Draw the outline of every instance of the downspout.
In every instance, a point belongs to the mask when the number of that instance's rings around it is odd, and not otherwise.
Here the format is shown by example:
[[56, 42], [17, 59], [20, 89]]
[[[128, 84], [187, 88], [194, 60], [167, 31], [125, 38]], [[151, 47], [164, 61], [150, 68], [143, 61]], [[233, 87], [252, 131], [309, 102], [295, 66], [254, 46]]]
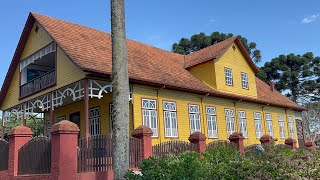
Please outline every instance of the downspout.
[[234, 107], [235, 111], [234, 115], [235, 121], [235, 131], [238, 132], [239, 130], [239, 126], [238, 122], [239, 124], [238, 119], [237, 108], [236, 103], [240, 102], [244, 99], [239, 99], [238, 101], [234, 101]]
[[[202, 123], [201, 123], [203, 126], [203, 132], [201, 133], [206, 134], [207, 130], [206, 132], [205, 126], [206, 128], [205, 123], [205, 117], [206, 113], [205, 112], [201, 117], [201, 113], [200, 114], [201, 118], [202, 116]], [[206, 94], [206, 95], [200, 98], [201, 100], [201, 111], [203, 114], [204, 110], [203, 103], [203, 99], [208, 96], [209, 96], [209, 93]]]
[[165, 87], [167, 86], [163, 85], [164, 86], [158, 89], [157, 90], [157, 95], [156, 99], [157, 105], [157, 109], [158, 113], [157, 111], [158, 126], [158, 135], [160, 143], [162, 142], [162, 138], [161, 133], [162, 130], [160, 124], [161, 124], [160, 121], [160, 115], [159, 100], [159, 90], [164, 89], [165, 89]]
[[264, 108], [265, 106], [269, 106], [269, 103], [261, 107], [262, 111], [262, 119], [264, 127], [264, 134], [267, 134], [267, 125], [265, 115]]

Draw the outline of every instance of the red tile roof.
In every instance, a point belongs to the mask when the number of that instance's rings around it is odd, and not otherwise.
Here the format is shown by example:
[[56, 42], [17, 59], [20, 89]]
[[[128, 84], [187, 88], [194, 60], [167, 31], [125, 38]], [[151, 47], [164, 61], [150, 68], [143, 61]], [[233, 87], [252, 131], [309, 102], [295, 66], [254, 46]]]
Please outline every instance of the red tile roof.
[[[136, 82], [150, 84], [157, 86], [163, 86], [174, 89], [227, 98], [238, 100], [241, 99], [247, 101], [273, 105], [300, 110], [304, 109], [276, 91], [272, 92], [268, 92], [268, 85], [257, 79], [257, 84], [258, 98], [254, 98], [227, 93], [217, 91], [209, 87], [190, 73], [185, 67], [189, 67], [220, 56], [233, 42], [239, 43], [239, 47], [243, 49], [242, 45], [238, 38], [234, 37], [227, 40], [199, 51], [185, 57], [186, 56], [163, 50], [141, 43], [131, 40], [127, 40], [129, 71], [129, 77], [131, 82]], [[86, 72], [103, 74], [104, 75], [111, 75], [112, 66], [111, 47], [111, 34], [87, 27], [45, 16], [36, 13], [32, 13], [27, 22], [25, 30], [30, 29], [30, 21], [32, 25], [36, 19], [54, 40], [77, 66]], [[2, 103], [6, 94], [8, 83], [10, 84], [12, 78], [9, 74], [13, 69], [13, 72], [18, 64], [21, 53], [15, 55], [0, 94], [0, 105]], [[25, 40], [19, 44], [17, 49], [24, 48]], [[21, 39], [25, 39], [26, 33], [23, 34]], [[253, 69], [257, 67], [253, 63]]]
[[249, 64], [256, 73], [260, 70], [259, 69], [255, 64], [241, 42], [240, 38], [235, 36], [227, 39], [223, 41], [208, 47], [195, 52], [186, 56], [185, 67], [185, 68], [189, 68], [198, 64], [206, 62], [206, 61], [218, 59], [226, 52], [233, 43], [236, 43], [246, 58]]

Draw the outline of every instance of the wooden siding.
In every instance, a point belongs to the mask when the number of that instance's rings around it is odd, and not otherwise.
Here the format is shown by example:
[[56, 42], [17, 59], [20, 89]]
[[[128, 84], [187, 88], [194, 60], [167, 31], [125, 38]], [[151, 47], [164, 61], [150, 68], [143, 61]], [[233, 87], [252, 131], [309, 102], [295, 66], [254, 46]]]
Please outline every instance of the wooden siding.
[[[245, 140], [245, 145], [247, 146], [253, 144], [260, 144], [259, 139], [256, 138], [256, 133], [253, 112], [260, 112], [263, 116], [262, 120], [263, 128], [263, 134], [266, 134], [266, 125], [264, 114], [267, 113], [272, 113], [273, 126], [274, 136], [278, 139], [277, 143], [284, 143], [284, 140], [280, 139], [280, 135], [277, 114], [283, 114], [285, 118], [286, 137], [289, 138], [289, 132], [285, 110], [281, 108], [269, 106], [265, 106], [263, 112], [261, 108], [265, 105], [247, 102], [235, 102], [231, 100], [214, 97], [203, 96], [195, 94], [151, 87], [142, 85], [133, 85], [134, 117], [134, 121], [133, 128], [136, 128], [142, 124], [142, 114], [141, 99], [144, 98], [156, 99], [158, 104], [157, 111], [159, 136], [153, 139], [153, 144], [156, 144], [174, 139], [178, 139], [183, 141], [187, 141], [190, 134], [189, 116], [188, 107], [189, 104], [196, 104], [200, 106], [201, 110], [201, 115], [200, 119], [201, 123], [201, 131], [208, 137], [206, 114], [205, 110], [206, 106], [212, 106], [216, 108], [217, 120], [218, 138], [213, 138], [207, 139], [207, 143], [218, 140], [227, 140], [227, 135], [225, 113], [225, 108], [236, 110], [235, 115], [236, 130], [238, 131], [239, 128], [238, 123], [237, 113], [240, 109], [246, 112], [248, 136]], [[169, 138], [165, 137], [164, 132], [163, 101], [172, 101], [176, 102], [177, 108], [178, 138]], [[287, 110], [287, 117], [292, 116], [295, 120], [294, 111], [290, 110]]]
[[[221, 91], [228, 92], [235, 94], [248, 96], [253, 97], [257, 97], [257, 94], [255, 78], [255, 74], [254, 72], [246, 60], [244, 56], [235, 43], [219, 58], [219, 59], [215, 60], [216, 84], [217, 90]], [[229, 68], [232, 69], [233, 79], [233, 86], [227, 86], [225, 82], [225, 71], [224, 73], [225, 68]], [[249, 89], [244, 89], [242, 88], [241, 77], [241, 72], [247, 73], [248, 77]], [[237, 47], [235, 48], [237, 49], [233, 50], [233, 46]]]
[[[105, 135], [110, 133], [110, 123], [109, 105], [112, 101], [112, 95], [113, 94], [109, 93], [104, 95], [104, 97], [100, 99], [96, 98], [90, 98], [89, 101], [89, 108], [93, 108], [98, 107], [100, 108], [100, 134], [105, 134]], [[59, 108], [55, 109], [54, 113], [55, 119], [55, 123], [57, 123], [57, 117], [64, 116], [66, 116], [66, 119], [69, 119], [70, 114], [77, 112], [80, 112], [80, 137], [85, 137], [85, 120], [84, 107], [84, 103], [83, 101], [79, 101], [77, 102], [63, 106]], [[130, 103], [130, 124], [129, 122], [130, 129], [130, 133], [132, 132], [133, 128], [132, 104], [133, 103]], [[45, 116], [47, 120], [48, 119], [50, 118], [50, 114], [48, 113], [47, 112]]]
[[[4, 101], [1, 107], [2, 110], [12, 107], [26, 101], [60, 88], [77, 81], [85, 78], [86, 74], [72, 62], [59, 46], [57, 49], [57, 65], [56, 69], [57, 77], [56, 86], [47, 89], [26, 98], [19, 100], [20, 74], [19, 69], [19, 65], [17, 68]], [[45, 32], [43, 28], [39, 24], [39, 30], [36, 34], [33, 29], [28, 39], [27, 43], [23, 52], [22, 59], [30, 55], [52, 42], [52, 40], [49, 35]], [[34, 28], [37, 23], [36, 21]]]
[[[36, 21], [34, 24], [32, 29], [30, 33], [24, 49], [22, 54], [20, 60], [23, 60], [34, 53], [35, 52], [42, 48], [46, 46], [51, 42], [53, 41], [53, 40], [41, 25]], [[38, 27], [38, 32], [35, 31], [36, 27]]]
[[206, 84], [212, 88], [216, 89], [217, 88], [216, 83], [215, 69], [214, 60], [210, 60], [210, 61], [200, 64], [189, 69], [189, 72], [195, 76], [199, 79], [201, 80]]

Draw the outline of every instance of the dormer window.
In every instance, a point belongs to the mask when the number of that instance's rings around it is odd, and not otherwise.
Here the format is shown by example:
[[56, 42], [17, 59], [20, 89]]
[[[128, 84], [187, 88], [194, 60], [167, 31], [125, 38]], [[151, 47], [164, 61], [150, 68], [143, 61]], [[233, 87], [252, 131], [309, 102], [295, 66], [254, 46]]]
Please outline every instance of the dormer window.
[[242, 88], [244, 89], [248, 89], [249, 88], [248, 85], [248, 77], [247, 73], [242, 72], [241, 75]]
[[233, 86], [233, 80], [232, 73], [232, 69], [228, 68], [225, 68], [225, 77], [226, 85], [231, 86]]

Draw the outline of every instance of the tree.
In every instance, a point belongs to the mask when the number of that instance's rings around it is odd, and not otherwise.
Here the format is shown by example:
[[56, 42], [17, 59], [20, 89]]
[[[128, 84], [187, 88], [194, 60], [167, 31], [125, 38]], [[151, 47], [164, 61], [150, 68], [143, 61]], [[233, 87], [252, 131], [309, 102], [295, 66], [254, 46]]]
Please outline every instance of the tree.
[[290, 55], [281, 55], [271, 60], [271, 62], [266, 62], [258, 74], [258, 77], [263, 80], [267, 83], [274, 80], [276, 89], [283, 92], [288, 97], [295, 102], [306, 103], [304, 102], [317, 101], [320, 99], [319, 92], [320, 85], [319, 87], [320, 78], [319, 80], [320, 70], [320, 57], [314, 57], [313, 53], [309, 52], [302, 55], [288, 54]]
[[[174, 43], [172, 46], [172, 50], [173, 52], [186, 55], [194, 52], [207, 47], [225, 40], [234, 36], [232, 33], [225, 34], [223, 33], [218, 32], [214, 32], [210, 34], [212, 35], [206, 35], [205, 33], [201, 33], [192, 35], [190, 39], [186, 38], [184, 38], [180, 39], [179, 43]], [[248, 42], [248, 40], [242, 36], [238, 36], [241, 40], [244, 46], [251, 56], [255, 63], [259, 63], [261, 60], [261, 51], [257, 49], [257, 47], [256, 43], [252, 42]]]
[[[309, 103], [307, 106], [308, 110], [307, 111], [303, 111], [302, 116], [303, 114], [303, 119], [304, 133], [306, 137], [306, 139], [312, 141], [316, 141], [318, 136], [320, 136], [320, 104], [319, 102], [317, 103]], [[318, 140], [319, 142], [319, 139]]]
[[124, 179], [125, 175], [129, 168], [129, 101], [129, 89], [128, 66], [127, 49], [126, 44], [125, 21], [125, 15], [124, 0], [111, 0], [111, 25], [112, 47], [112, 76], [113, 104], [114, 108], [113, 117], [113, 125], [112, 129], [113, 139], [113, 159], [114, 179]]

